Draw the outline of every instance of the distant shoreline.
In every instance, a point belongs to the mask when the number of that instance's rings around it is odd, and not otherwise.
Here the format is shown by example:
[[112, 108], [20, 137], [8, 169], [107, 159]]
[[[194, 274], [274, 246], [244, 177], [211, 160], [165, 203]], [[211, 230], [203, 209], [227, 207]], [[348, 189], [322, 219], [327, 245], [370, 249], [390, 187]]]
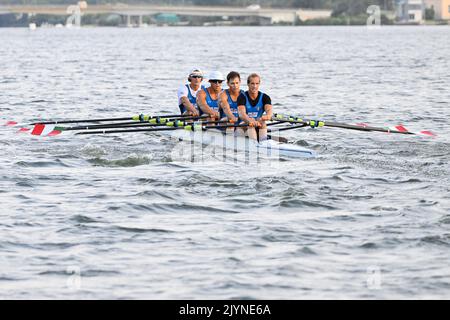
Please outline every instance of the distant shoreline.
[[[85, 24], [81, 23], [81, 27], [102, 28], [124, 28], [135, 29], [158, 28], [162, 28], [193, 27], [191, 28], [200, 27], [253, 27], [326, 27], [385, 27], [389, 26], [406, 27], [420, 27], [439, 26], [446, 27], [450, 26], [450, 21], [446, 23], [438, 22], [440, 23], [428, 22], [422, 24], [408, 23], [389, 23], [377, 25], [369, 25], [361, 23], [358, 24], [354, 23], [346, 24], [318, 23], [282, 24], [259, 25], [245, 24], [213, 24], [215, 23], [200, 25], [188, 25], [190, 24], [180, 25], [167, 24], [159, 25], [154, 24], [134, 25], [130, 26], [124, 25], [111, 25], [89, 24]], [[30, 25], [34, 25], [35, 28], [66, 28], [66, 25], [61, 23], [55, 24], [44, 23], [40, 24], [32, 22], [27, 24], [15, 25], [0, 25], [0, 28], [30, 28]]]
[[[348, 27], [355, 28], [366, 28], [370, 29], [371, 26], [363, 25], [300, 25], [282, 26], [278, 25], [262, 26], [250, 26], [246, 25], [238, 26], [240, 25], [230, 26], [165, 26], [143, 27], [128, 27], [104, 26], [88, 25], [84, 25], [80, 27], [74, 27], [68, 28], [64, 26], [62, 27], [47, 26], [41, 27], [37, 27], [31, 31], [37, 30], [56, 29], [123, 29], [154, 29], [177, 28], [290, 28], [288, 27], [301, 29], [302, 28], [318, 27], [323, 28], [332, 28], [330, 27], [344, 28]], [[450, 25], [441, 25], [443, 24], [435, 25], [405, 25], [398, 24], [394, 25], [382, 25], [378, 28], [398, 28], [417, 27], [421, 27], [425, 28], [430, 27], [445, 27]], [[0, 30], [13, 29], [25, 29], [29, 31], [30, 27], [16, 26], [5, 26], [0, 28]], [[376, 27], [374, 26], [372, 28]]]

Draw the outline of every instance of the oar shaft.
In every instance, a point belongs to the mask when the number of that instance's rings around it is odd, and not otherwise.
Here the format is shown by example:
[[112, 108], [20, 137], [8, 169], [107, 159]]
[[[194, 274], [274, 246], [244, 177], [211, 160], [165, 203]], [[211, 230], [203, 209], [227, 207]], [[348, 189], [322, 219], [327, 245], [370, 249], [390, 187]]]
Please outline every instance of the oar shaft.
[[400, 131], [392, 129], [379, 127], [365, 126], [354, 125], [341, 123], [333, 122], [324, 122], [324, 126], [349, 129], [351, 130], [366, 131], [370, 131], [385, 132], [389, 133], [410, 134], [414, 134], [414, 133], [407, 131]]
[[[113, 128], [123, 128], [144, 127], [148, 127], [167, 126], [171, 123], [178, 121], [182, 123], [175, 125], [171, 126], [184, 126], [188, 124], [186, 120], [195, 120], [199, 117], [186, 117], [181, 119], [183, 120], [178, 119], [162, 118], [160, 123], [141, 122], [131, 121], [133, 122], [110, 123], [101, 124], [97, 125], [79, 126], [64, 128], [65, 131], [84, 130], [102, 129]], [[225, 123], [228, 121], [209, 121], [201, 123], [205, 124], [221, 123]], [[204, 118], [203, 116], [200, 120]]]
[[84, 123], [92, 122], [111, 121], [119, 121], [132, 120], [132, 118], [128, 117], [124, 117], [122, 118], [114, 118], [104, 119], [106, 118], [100, 119], [94, 119], [74, 120], [67, 120], [55, 121], [51, 121], [35, 122], [30, 124], [30, 125], [43, 124], [64, 124], [77, 123], [81, 123], [86, 122]]
[[[79, 126], [62, 128], [65, 131], [92, 130], [98, 129], [119, 128], [125, 128], [154, 127], [165, 126], [169, 123], [178, 120], [176, 119], [163, 119], [167, 121], [160, 123], [138, 122], [134, 121], [117, 123], [109, 123], [94, 125]], [[229, 121], [202, 121], [201, 124], [210, 124], [229, 123]], [[184, 120], [190, 120], [193, 118], [197, 119], [199, 117], [187, 117], [180, 121], [184, 122], [176, 126], [184, 126], [189, 124]], [[284, 128], [276, 129], [279, 131], [289, 130], [306, 126], [305, 124], [301, 126], [295, 126]], [[267, 124], [269, 126], [285, 123], [284, 121], [278, 121]]]
[[106, 130], [90, 131], [80, 132], [76, 134], [78, 135], [101, 134], [126, 133], [143, 132], [169, 131], [174, 130], [183, 130], [196, 131], [201, 130], [205, 131], [211, 129], [221, 129], [241, 127], [249, 127], [245, 124], [240, 124], [238, 125], [218, 125], [214, 126], [194, 125], [190, 125], [182, 127], [166, 127], [152, 128], [136, 129], [114, 130]]
[[171, 115], [162, 115], [156, 116], [144, 115], [143, 114], [139, 115], [130, 117], [112, 118], [85, 119], [71, 120], [52, 121], [36, 122], [30, 124], [30, 125], [43, 124], [58, 124], [81, 123], [87, 123], [107, 121], [143, 121], [141, 122], [148, 121], [149, 119], [162, 118], [173, 118], [180, 119], [178, 118], [190, 119], [204, 117], [206, 116], [193, 117], [189, 116], [188, 117], [181, 115], [177, 114]]
[[161, 127], [159, 128], [154, 128], [148, 129], [150, 128], [143, 129], [113, 130], [105, 130], [91, 131], [87, 131], [76, 133], [76, 135], [80, 135], [101, 134], [107, 134], [120, 133], [141, 132], [148, 132], [165, 131], [176, 130], [181, 128], [175, 127]]
[[292, 116], [285, 116], [285, 119], [281, 119], [281, 115], [274, 114], [274, 119], [277, 121], [282, 121], [293, 124], [297, 123], [306, 126], [310, 125], [314, 127], [313, 123], [319, 126], [324, 126], [354, 130], [363, 131], [373, 131], [390, 133], [407, 134], [416, 134], [408, 131], [401, 131], [393, 129], [388, 128], [368, 126], [356, 125], [349, 124], [336, 122], [320, 121], [312, 120], [305, 120]]
[[[174, 123], [176, 122], [171, 120], [163, 123], [134, 122], [114, 123], [93, 125], [91, 126], [81, 126], [65, 128], [64, 131], [90, 130], [101, 129], [124, 128], [129, 128], [152, 127], [183, 127], [189, 125], [190, 123], [186, 121], [180, 121], [180, 123]], [[230, 123], [227, 121], [203, 121], [199, 124], [205, 124], [226, 123]]]
[[92, 125], [80, 126], [70, 127], [64, 128], [64, 131], [89, 130], [96, 129], [113, 128], [118, 127], [141, 126], [145, 125], [143, 126], [151, 125], [148, 123], [142, 123], [134, 121], [133, 122], [113, 123], [96, 125]]
[[308, 124], [304, 123], [299, 125], [294, 125], [287, 127], [280, 128], [276, 128], [268, 130], [269, 132], [273, 132], [284, 131], [296, 129], [301, 128], [308, 126]]

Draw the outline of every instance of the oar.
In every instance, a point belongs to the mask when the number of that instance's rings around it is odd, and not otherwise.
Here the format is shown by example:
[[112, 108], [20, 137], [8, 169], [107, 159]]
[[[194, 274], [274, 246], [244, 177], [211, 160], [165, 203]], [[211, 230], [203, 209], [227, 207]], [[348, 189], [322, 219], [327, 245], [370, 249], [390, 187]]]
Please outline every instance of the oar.
[[290, 130], [301, 128], [308, 126], [309, 126], [309, 124], [303, 123], [304, 124], [297, 125], [293, 125], [288, 127], [276, 128], [268, 130], [270, 132], [274, 132]]
[[[183, 118], [183, 120], [161, 118], [161, 120], [157, 123], [152, 121], [144, 122], [130, 122], [112, 123], [108, 123], [96, 125], [79, 126], [69, 127], [58, 127], [63, 131], [86, 130], [100, 129], [115, 128], [126, 128], [141, 127], [164, 126], [172, 126], [176, 127], [183, 126], [190, 124], [187, 120], [190, 119]], [[204, 121], [203, 124], [223, 123], [227, 123], [227, 121]]]
[[[276, 128], [272, 129], [268, 129], [268, 132], [275, 133], [281, 131], [291, 130], [305, 127], [308, 124], [302, 124], [298, 125], [292, 125], [288, 127]], [[279, 136], [275, 136], [272, 134], [273, 135], [268, 135], [268, 138], [273, 140], [276, 141], [284, 143], [288, 143], [288, 139], [284, 137]], [[274, 125], [272, 124], [286, 123], [283, 121], [278, 121], [280, 122], [275, 122], [271, 124]]]
[[[41, 123], [35, 124], [33, 128], [29, 129], [23, 128], [18, 132], [31, 132], [32, 135], [43, 136], [54, 136], [59, 134], [63, 131], [70, 130], [86, 130], [94, 128], [105, 128], [126, 127], [134, 125], [138, 125], [143, 124], [147, 125], [154, 124], [158, 124], [165, 125], [172, 122], [179, 121], [180, 118], [166, 118], [157, 116], [159, 117], [151, 118], [144, 122], [135, 122], [137, 121], [127, 122], [105, 123], [97, 125], [89, 125], [70, 127], [63, 127], [59, 125], [55, 124], [49, 124]], [[204, 119], [208, 116], [203, 114], [202, 116], [185, 116], [180, 119], [187, 120], [200, 120]], [[120, 119], [119, 117], [114, 119]]]
[[295, 123], [299, 123], [305, 126], [318, 127], [324, 127], [324, 126], [340, 128], [362, 131], [373, 131], [390, 133], [405, 134], [412, 135], [417, 134], [421, 134], [429, 136], [436, 136], [433, 132], [426, 130], [418, 132], [412, 132], [407, 130], [404, 126], [400, 125], [393, 127], [395, 128], [383, 127], [377, 127], [365, 125], [356, 125], [337, 122], [333, 122], [313, 120], [304, 120], [298, 117], [292, 116], [288, 116], [280, 114], [275, 114], [272, 120], [278, 121], [282, 121], [295, 124]]
[[221, 129], [241, 127], [247, 127], [247, 124], [229, 125], [206, 126], [199, 124], [192, 124], [194, 125], [189, 125], [181, 127], [160, 127], [156, 128], [136, 129], [114, 130], [105, 130], [91, 131], [87, 131], [76, 133], [76, 135], [104, 134], [121, 133], [149, 132], [166, 131], [183, 129], [189, 131], [205, 131], [211, 129]]
[[[23, 132], [27, 132], [31, 130], [31, 135], [42, 136], [55, 136], [60, 134], [64, 131], [75, 131], [88, 130], [101, 129], [122, 128], [126, 129], [127, 128], [152, 127], [164, 126], [173, 127], [183, 127], [193, 123], [188, 121], [174, 120], [172, 121], [162, 121], [159, 123], [139, 122], [125, 123], [115, 123], [96, 125], [86, 126], [64, 127], [52, 124], [36, 124], [33, 128]], [[226, 121], [205, 121], [201, 122], [195, 122], [197, 123], [206, 124], [229, 123]]]
[[[280, 131], [284, 131], [296, 129], [305, 127], [308, 124], [301, 124], [299, 125], [292, 125], [287, 127], [283, 127], [279, 128], [269, 129], [268, 132], [275, 133]], [[285, 143], [288, 143], [288, 139], [284, 137], [271, 135], [268, 135], [268, 138], [273, 140]], [[286, 123], [283, 121], [280, 121], [278, 122], [271, 123], [273, 124]]]
[[185, 118], [200, 118], [205, 116], [194, 117], [190, 116], [185, 116], [177, 114], [173, 115], [161, 115], [155, 116], [140, 114], [141, 115], [130, 116], [132, 117], [110, 118], [86, 119], [72, 120], [50, 121], [43, 121], [31, 123], [30, 125], [43, 124], [59, 124], [82, 123], [100, 122], [105, 121], [139, 121], [144, 122], [148, 121], [152, 119], [165, 118], [172, 118], [176, 119]]

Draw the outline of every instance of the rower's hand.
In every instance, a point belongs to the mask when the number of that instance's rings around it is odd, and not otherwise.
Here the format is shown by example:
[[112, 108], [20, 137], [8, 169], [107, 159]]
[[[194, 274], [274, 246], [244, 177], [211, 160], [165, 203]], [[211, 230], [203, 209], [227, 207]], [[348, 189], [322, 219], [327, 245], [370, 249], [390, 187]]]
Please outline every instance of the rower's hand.
[[237, 123], [238, 120], [237, 117], [234, 116], [230, 118], [229, 121], [231, 123]]
[[256, 127], [258, 125], [256, 120], [252, 118], [251, 117], [248, 121], [248, 125], [251, 127]]
[[257, 126], [259, 127], [263, 127], [265, 123], [265, 121], [261, 119], [257, 121]]
[[268, 121], [272, 118], [267, 115], [263, 115], [259, 120], [262, 122], [264, 121]]
[[211, 118], [213, 118], [217, 120], [221, 119], [220, 118], [220, 113], [218, 112], [214, 112], [210, 114]]
[[197, 117], [201, 114], [196, 110], [194, 111], [190, 111], [189, 110], [188, 115], [192, 117]]

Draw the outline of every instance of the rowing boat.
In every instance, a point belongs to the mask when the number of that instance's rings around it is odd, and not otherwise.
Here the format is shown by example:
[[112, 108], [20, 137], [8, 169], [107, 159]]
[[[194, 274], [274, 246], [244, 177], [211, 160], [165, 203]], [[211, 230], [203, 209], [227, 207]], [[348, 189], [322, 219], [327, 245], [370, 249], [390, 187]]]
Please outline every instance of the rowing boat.
[[[286, 139], [273, 135], [282, 131], [300, 129], [308, 126], [312, 128], [329, 127], [370, 132], [381, 132], [408, 135], [421, 135], [425, 137], [436, 137], [436, 134], [428, 130], [424, 130], [413, 132], [400, 125], [393, 127], [377, 127], [368, 125], [364, 123], [352, 124], [314, 120], [304, 120], [298, 117], [276, 114], [267, 125], [272, 127], [267, 130], [274, 136], [269, 136], [269, 140], [257, 141], [246, 137], [227, 134], [223, 130], [233, 130], [239, 127], [248, 127], [248, 124], [232, 124], [221, 121], [204, 121], [204, 116], [197, 117], [191, 116], [170, 115], [154, 116], [141, 114], [129, 117], [52, 121], [43, 121], [30, 124], [32, 128], [22, 127], [16, 132], [27, 133], [37, 136], [53, 136], [58, 135], [65, 131], [80, 131], [75, 135], [110, 134], [156, 132], [174, 137], [178, 140], [190, 141], [201, 144], [222, 148], [222, 150], [234, 150], [257, 156], [304, 158], [311, 158], [316, 156], [315, 151], [293, 144], [287, 143]], [[16, 126], [18, 122], [8, 121], [4, 126]], [[74, 126], [62, 126], [58, 124], [77, 124]]]
[[315, 151], [299, 146], [293, 144], [280, 142], [270, 139], [259, 142], [248, 137], [238, 136], [231, 134], [226, 134], [222, 131], [214, 129], [209, 129], [206, 131], [190, 131], [184, 130], [162, 131], [160, 133], [168, 134], [175, 139], [183, 141], [192, 141], [204, 145], [216, 147], [234, 151], [251, 153], [259, 156], [272, 157], [308, 158], [316, 157]]

